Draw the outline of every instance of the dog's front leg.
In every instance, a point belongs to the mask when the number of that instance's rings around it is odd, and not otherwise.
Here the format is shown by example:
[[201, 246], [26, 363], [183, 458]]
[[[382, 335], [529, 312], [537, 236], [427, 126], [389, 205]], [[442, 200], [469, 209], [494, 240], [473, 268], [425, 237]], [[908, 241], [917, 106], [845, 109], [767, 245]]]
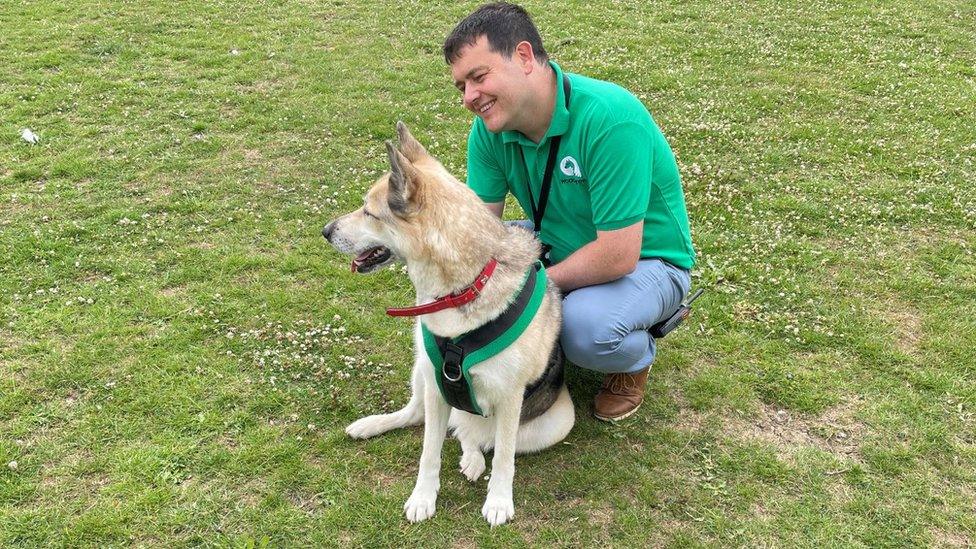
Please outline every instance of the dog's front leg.
[[424, 421], [425, 425], [423, 447], [419, 465], [418, 476], [414, 490], [404, 506], [406, 516], [410, 522], [417, 522], [427, 519], [434, 514], [438, 490], [442, 448], [446, 436], [450, 407], [442, 398], [435, 383], [427, 378], [424, 389]]
[[482, 509], [483, 516], [493, 526], [505, 523], [514, 516], [513, 487], [515, 453], [522, 401], [522, 391], [515, 391], [515, 395], [509, 396], [501, 406], [495, 407], [496, 423], [494, 454], [486, 501]]

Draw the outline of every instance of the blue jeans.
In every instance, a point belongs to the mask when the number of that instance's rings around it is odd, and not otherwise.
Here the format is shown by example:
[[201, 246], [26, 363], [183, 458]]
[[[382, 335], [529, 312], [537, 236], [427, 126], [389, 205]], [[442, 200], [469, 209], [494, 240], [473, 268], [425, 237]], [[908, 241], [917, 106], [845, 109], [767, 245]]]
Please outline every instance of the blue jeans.
[[[603, 284], [576, 289], [565, 296], [562, 305], [563, 320], [560, 341], [567, 359], [580, 367], [604, 373], [634, 373], [652, 365], [656, 354], [656, 341], [646, 330], [675, 312], [690, 288], [690, 272], [659, 259], [641, 259], [633, 272], [619, 279]], [[533, 226], [531, 221], [521, 220], [508, 223], [530, 230]]]
[[622, 278], [603, 284], [576, 289], [564, 297], [562, 306], [563, 322], [560, 340], [567, 359], [580, 367], [606, 373], [634, 373], [651, 365], [656, 355], [656, 342], [647, 329], [673, 314], [690, 288], [690, 272], [658, 259], [644, 259], [639, 261], [635, 270]]

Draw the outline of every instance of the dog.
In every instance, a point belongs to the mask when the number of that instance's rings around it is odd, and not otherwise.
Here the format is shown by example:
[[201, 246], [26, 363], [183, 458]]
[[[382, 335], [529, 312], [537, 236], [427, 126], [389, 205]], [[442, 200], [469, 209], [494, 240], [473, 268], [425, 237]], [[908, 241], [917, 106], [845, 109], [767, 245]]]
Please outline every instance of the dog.
[[[436, 371], [425, 342], [424, 330], [443, 343], [498, 322], [514, 306], [537, 271], [540, 242], [526, 229], [507, 225], [491, 213], [473, 191], [450, 174], [399, 122], [397, 128], [399, 146], [386, 142], [391, 170], [380, 177], [366, 194], [363, 206], [330, 222], [321, 232], [339, 252], [354, 256], [351, 267], [357, 273], [370, 273], [398, 261], [405, 262], [419, 308], [428, 303], [474, 296], [470, 302], [419, 315], [414, 332], [416, 356], [412, 374], [412, 393], [408, 403], [396, 412], [360, 418], [345, 429], [355, 439], [365, 439], [394, 429], [424, 423], [423, 446], [415, 488], [403, 507], [409, 522], [419, 522], [434, 515], [438, 490], [442, 448], [449, 426], [461, 444], [460, 472], [472, 483], [486, 471], [484, 452], [493, 449], [492, 468], [482, 515], [493, 526], [502, 524], [514, 517], [513, 484], [515, 454], [540, 451], [563, 440], [575, 423], [574, 407], [562, 376], [562, 361], [557, 342], [561, 324], [561, 303], [558, 288], [544, 277], [535, 299], [538, 306], [516, 339], [495, 355], [469, 368], [471, 399], [482, 415], [451, 407], [438, 384], [451, 377], [445, 352], [443, 372]], [[484, 276], [492, 262], [494, 271]]]

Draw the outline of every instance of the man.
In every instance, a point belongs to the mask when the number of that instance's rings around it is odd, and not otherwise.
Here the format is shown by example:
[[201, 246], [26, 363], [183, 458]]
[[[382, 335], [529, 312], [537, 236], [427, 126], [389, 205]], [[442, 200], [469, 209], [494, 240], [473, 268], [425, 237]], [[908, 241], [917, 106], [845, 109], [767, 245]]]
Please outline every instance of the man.
[[[674, 312], [689, 289], [694, 256], [684, 198], [673, 152], [645, 107], [631, 93], [614, 84], [567, 73], [548, 58], [538, 32], [528, 13], [519, 6], [501, 2], [484, 5], [459, 23], [444, 43], [444, 54], [465, 107], [476, 114], [468, 141], [468, 184], [500, 218], [507, 193], [511, 192], [526, 212], [542, 220], [539, 237], [549, 250], [549, 276], [564, 293], [561, 343], [568, 360], [582, 367], [606, 374], [594, 402], [594, 416], [605, 421], [623, 419], [638, 409], [657, 346], [647, 330]], [[547, 201], [541, 193], [547, 164], [553, 164]], [[553, 148], [555, 163], [548, 158]]]

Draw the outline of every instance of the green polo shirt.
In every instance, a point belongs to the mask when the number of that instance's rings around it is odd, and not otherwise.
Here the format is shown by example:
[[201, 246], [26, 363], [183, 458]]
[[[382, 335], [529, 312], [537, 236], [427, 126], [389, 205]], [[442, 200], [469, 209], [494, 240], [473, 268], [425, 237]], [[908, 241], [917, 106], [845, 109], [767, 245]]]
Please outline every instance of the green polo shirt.
[[571, 83], [570, 106], [566, 108], [560, 66], [549, 61], [556, 74], [557, 96], [550, 128], [538, 145], [518, 131], [489, 132], [480, 118], [475, 118], [469, 137], [467, 169], [468, 184], [484, 202], [502, 202], [510, 191], [526, 213], [531, 213], [529, 192], [537, 203], [552, 136], [562, 135], [540, 238], [552, 246], [551, 259], [557, 263], [595, 239], [597, 230], [608, 231], [626, 227], [644, 219], [641, 258], [659, 258], [688, 270], [694, 265], [695, 254], [691, 241], [688, 216], [675, 158], [662, 133], [643, 104], [632, 94], [618, 85], [574, 74], [567, 74]]

